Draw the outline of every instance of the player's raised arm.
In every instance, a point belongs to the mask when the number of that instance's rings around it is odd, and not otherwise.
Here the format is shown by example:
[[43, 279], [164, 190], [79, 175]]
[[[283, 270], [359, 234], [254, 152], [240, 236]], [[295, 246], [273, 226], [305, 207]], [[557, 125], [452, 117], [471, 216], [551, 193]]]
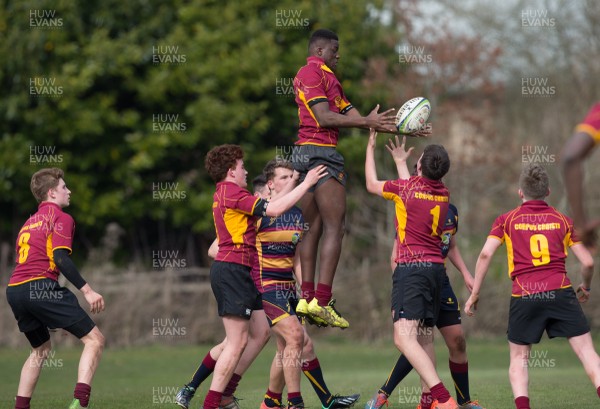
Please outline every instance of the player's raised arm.
[[395, 142], [390, 138], [386, 147], [386, 148], [391, 155], [396, 165], [397, 171], [400, 179], [406, 180], [410, 178], [410, 172], [407, 165], [407, 160], [414, 149], [414, 147], [411, 147], [407, 150], [405, 150], [406, 136], [404, 136], [401, 145], [400, 143], [398, 134], [395, 137]]
[[370, 133], [366, 151], [365, 169], [366, 187], [368, 192], [381, 196], [383, 196], [383, 187], [386, 182], [378, 180], [376, 166], [374, 156], [374, 152], [375, 150], [377, 133], [374, 129], [370, 129]]
[[307, 174], [303, 182], [294, 188], [291, 192], [269, 202], [265, 210], [265, 214], [268, 216], [278, 216], [289, 209], [300, 200], [305, 193], [314, 185], [316, 184], [318, 180], [327, 174], [327, 167], [323, 165], [320, 165], [307, 172]]
[[359, 112], [354, 108], [348, 110], [345, 114], [341, 114], [331, 111], [326, 101], [312, 105], [312, 111], [321, 127], [332, 128], [349, 128], [353, 127], [366, 129], [373, 128], [381, 132], [396, 133], [394, 107], [383, 112], [379, 113], [379, 104], [365, 117], [361, 116]]
[[477, 260], [475, 271], [475, 279], [471, 295], [465, 304], [464, 310], [467, 315], [473, 316], [477, 306], [477, 302], [479, 301], [479, 296], [480, 290], [490, 265], [492, 257], [501, 244], [501, 241], [495, 238], [489, 237], [488, 238]]
[[600, 141], [600, 122], [598, 113], [600, 112], [600, 104], [596, 104], [591, 108], [583, 122], [578, 125], [574, 133], [571, 137], [565, 144], [561, 153], [562, 170], [566, 188], [568, 201], [572, 212], [575, 227], [585, 245], [592, 246], [595, 240], [594, 230], [598, 227], [600, 221], [590, 221], [586, 216], [584, 205], [584, 189], [583, 184], [584, 174], [583, 163], [590, 155], [594, 147]]

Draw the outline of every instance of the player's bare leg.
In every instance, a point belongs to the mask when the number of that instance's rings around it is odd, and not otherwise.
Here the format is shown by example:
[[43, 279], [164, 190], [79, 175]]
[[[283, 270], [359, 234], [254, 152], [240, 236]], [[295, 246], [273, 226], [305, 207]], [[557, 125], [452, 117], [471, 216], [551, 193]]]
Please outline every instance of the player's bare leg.
[[212, 391], [222, 394], [234, 371], [248, 342], [249, 320], [240, 317], [227, 315], [223, 317], [223, 322], [226, 334], [227, 340], [226, 344], [215, 366], [209, 393]]
[[513, 343], [509, 341], [510, 356], [509, 377], [513, 394], [515, 398], [524, 397], [528, 397], [528, 359], [530, 355], [531, 345], [521, 345]]
[[587, 333], [579, 336], [569, 338], [569, 342], [573, 350], [581, 361], [588, 376], [597, 390], [600, 386], [600, 358], [595, 350], [590, 332]]
[[220, 404], [221, 408], [238, 407], [234, 405], [235, 400], [234, 396], [235, 391], [242, 376], [260, 353], [270, 338], [270, 330], [264, 310], [254, 310], [249, 321], [248, 342], [232, 375], [224, 391]]
[[322, 232], [322, 222], [313, 192], [307, 192], [300, 201], [300, 206], [302, 210], [303, 216], [309, 228], [304, 234], [302, 240], [297, 247], [297, 251], [299, 251], [302, 268], [302, 289], [301, 298], [309, 302], [314, 298], [315, 292], [314, 284], [316, 271], [316, 264], [319, 242]]
[[315, 190], [315, 200], [322, 220], [323, 230], [321, 241], [321, 253], [319, 263], [319, 283], [332, 286], [336, 270], [340, 257], [342, 244], [342, 240], [345, 230], [346, 194], [345, 187], [334, 178], [330, 178]]
[[20, 396], [30, 398], [34, 391], [44, 363], [50, 352], [51, 348], [51, 341], [49, 340], [37, 348], [33, 348], [29, 356], [22, 367], [17, 395]]
[[[396, 346], [406, 357], [414, 368], [419, 374], [429, 388], [441, 382], [439, 377], [436, 372], [435, 367], [426, 349], [428, 343], [433, 343], [432, 335], [428, 337], [426, 334], [416, 337], [420, 330], [420, 322], [417, 320], [409, 320], [402, 318], [394, 322], [394, 341]], [[431, 340], [426, 339], [431, 337]]]
[[346, 194], [345, 187], [335, 179], [331, 178], [315, 189], [314, 195], [322, 223], [322, 233], [320, 242], [319, 277], [315, 295], [316, 300], [312, 301], [308, 308], [311, 315], [327, 322], [329, 325], [339, 327], [343, 329], [349, 326], [348, 321], [341, 316], [333, 307], [332, 298], [332, 286], [340, 255], [345, 226]]
[[78, 373], [78, 382], [88, 384], [86, 385], [91, 385], [95, 373], [102, 355], [105, 343], [105, 339], [103, 335], [96, 325], [88, 334], [81, 338], [81, 340], [84, 344], [84, 348], [79, 362]]
[[278, 351], [283, 369], [284, 377], [289, 397], [297, 396], [293, 403], [291, 397], [287, 406], [296, 406], [303, 403], [300, 392], [302, 357], [302, 350], [304, 342], [304, 330], [296, 316], [291, 315], [276, 323], [272, 328], [273, 332], [284, 342], [277, 342], [283, 344], [283, 351]]
[[466, 342], [462, 325], [458, 324], [459, 325], [452, 325], [440, 328], [439, 330], [443, 337], [448, 348], [450, 361], [457, 363], [467, 363]]

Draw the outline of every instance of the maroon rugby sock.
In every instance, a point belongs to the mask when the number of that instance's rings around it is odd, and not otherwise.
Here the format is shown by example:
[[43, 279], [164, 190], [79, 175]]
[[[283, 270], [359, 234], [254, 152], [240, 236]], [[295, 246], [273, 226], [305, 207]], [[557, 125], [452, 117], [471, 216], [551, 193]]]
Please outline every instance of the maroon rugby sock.
[[16, 396], [16, 398], [15, 409], [30, 409], [30, 405], [31, 397]]
[[231, 378], [224, 391], [222, 395], [225, 397], [229, 397], [233, 396], [242, 377], [242, 376], [235, 373], [234, 373]]
[[431, 409], [431, 406], [433, 402], [433, 400], [432, 396], [430, 392], [422, 392], [421, 398], [420, 401], [420, 408], [423, 409]]
[[515, 403], [516, 409], [530, 409], [530, 405], [529, 398], [524, 396], [520, 396], [515, 399]]
[[217, 409], [219, 406], [221, 400], [222, 394], [221, 392], [213, 391], [214, 390], [209, 390], [205, 398], [204, 402], [202, 406], [203, 409]]
[[327, 306], [332, 297], [332, 286], [326, 285], [327, 284], [318, 283], [317, 286], [316, 293], [316, 297], [320, 306]]
[[301, 297], [309, 302], [315, 297], [315, 292], [314, 281], [306, 281], [306, 280], [302, 282], [301, 287]]
[[450, 398], [451, 397], [448, 391], [442, 382], [439, 383], [430, 388], [430, 391], [434, 399], [438, 401], [440, 403], [446, 403]]
[[597, 393], [600, 398], [600, 387], [597, 388]]
[[74, 393], [74, 397], [75, 399], [79, 399], [80, 405], [83, 407], [88, 407], [91, 390], [91, 386], [87, 384], [83, 383], [77, 383], [75, 387]]

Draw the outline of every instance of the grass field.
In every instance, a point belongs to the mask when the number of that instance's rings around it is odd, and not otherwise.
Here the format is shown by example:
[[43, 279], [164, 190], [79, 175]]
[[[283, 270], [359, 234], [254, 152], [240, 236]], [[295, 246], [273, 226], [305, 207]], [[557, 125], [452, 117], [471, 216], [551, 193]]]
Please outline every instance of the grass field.
[[[131, 349], [106, 350], [95, 380], [92, 393], [92, 408], [112, 409], [175, 408], [172, 399], [178, 388], [186, 382], [209, 346], [183, 347], [153, 346]], [[596, 393], [579, 362], [564, 340], [546, 340], [536, 348], [530, 373], [530, 396], [535, 409], [600, 408]], [[362, 393], [361, 399], [355, 408], [363, 408], [365, 403], [383, 382], [398, 354], [391, 344], [358, 345], [345, 338], [315, 341], [316, 348], [329, 388], [335, 393]], [[508, 377], [508, 346], [503, 339], [490, 341], [469, 341], [471, 390], [473, 397], [479, 399], [487, 409], [514, 409]], [[49, 409], [66, 408], [71, 400], [80, 349], [62, 349], [58, 346], [43, 371], [32, 404], [33, 409]], [[243, 399], [240, 403], [243, 409], [257, 409], [268, 384], [268, 370], [274, 351], [270, 343], [242, 380], [236, 395]], [[16, 350], [0, 349], [0, 408], [12, 408], [21, 366], [28, 352], [26, 348]], [[417, 377], [411, 373], [390, 398], [390, 408], [415, 408], [419, 394]], [[446, 385], [452, 385], [447, 365], [447, 353], [441, 346], [438, 350], [440, 374]], [[307, 408], [320, 408], [319, 403], [308, 382], [304, 378], [302, 388]], [[192, 402], [192, 408], [198, 409], [209, 384], [205, 383], [200, 388], [199, 394]]]

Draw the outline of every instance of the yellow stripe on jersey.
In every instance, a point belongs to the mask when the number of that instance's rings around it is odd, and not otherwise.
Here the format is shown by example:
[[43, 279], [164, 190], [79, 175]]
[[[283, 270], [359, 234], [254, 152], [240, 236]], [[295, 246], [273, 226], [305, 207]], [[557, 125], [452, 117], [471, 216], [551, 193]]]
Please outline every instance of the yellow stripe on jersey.
[[248, 228], [248, 219], [247, 215], [235, 210], [231, 209], [226, 209], [225, 213], [223, 217], [224, 223], [227, 230], [231, 236], [234, 244], [239, 245], [243, 243], [243, 237]]
[[[299, 98], [303, 103], [311, 116], [320, 129], [320, 125], [315, 116], [312, 110], [308, 104], [309, 101], [306, 100], [304, 92], [302, 90], [298, 89], [298, 96]], [[323, 96], [318, 96], [320, 97], [315, 97], [318, 98], [323, 98]], [[311, 98], [311, 100], [315, 99], [316, 98]]]
[[49, 278], [45, 276], [41, 276], [32, 278], [16, 283], [8, 284], [8, 286], [16, 286], [33, 281], [42, 279]]
[[46, 245], [46, 250], [47, 256], [49, 259], [49, 269], [51, 270], [55, 270], [56, 268], [53, 257], [53, 246], [52, 241], [53, 233], [50, 233], [47, 238]]
[[583, 123], [585, 124], [580, 124], [576, 127], [575, 131], [577, 132], [581, 132], [586, 133], [591, 136], [594, 140], [596, 144], [600, 143], [600, 130], [593, 127], [593, 126]]
[[262, 257], [262, 253], [259, 259], [261, 264], [261, 271], [266, 268], [289, 269], [293, 267], [293, 257], [281, 258], [274, 258]]
[[[406, 233], [407, 215], [407, 211], [404, 203], [399, 195], [390, 192], [382, 191], [382, 197], [388, 200], [393, 200], [395, 204], [395, 210], [398, 226], [398, 238], [400, 242], [404, 242], [405, 237]], [[384, 183], [382, 190], [386, 187]]]
[[504, 237], [506, 244], [507, 249], [508, 267], [508, 275], [511, 279], [511, 275], [514, 270], [514, 253], [513, 244], [511, 238], [506, 234], [505, 233]]
[[334, 147], [337, 145], [333, 144], [326, 144], [310, 142], [305, 142], [301, 143], [298, 143], [298, 145], [311, 145], [325, 147]]
[[262, 242], [271, 242], [286, 243], [286, 244], [291, 242], [294, 235], [299, 233], [301, 230], [300, 225], [297, 230], [281, 230], [265, 231], [257, 233], [257, 240], [260, 240]]

